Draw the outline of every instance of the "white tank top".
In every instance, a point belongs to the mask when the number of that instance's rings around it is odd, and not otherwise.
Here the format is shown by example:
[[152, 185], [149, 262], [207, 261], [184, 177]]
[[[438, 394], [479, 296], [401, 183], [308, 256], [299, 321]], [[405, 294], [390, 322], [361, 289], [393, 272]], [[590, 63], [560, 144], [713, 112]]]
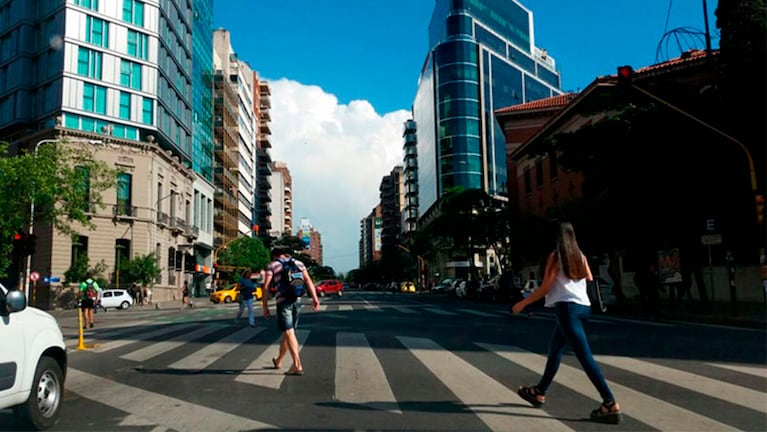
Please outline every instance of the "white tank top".
[[562, 265], [558, 264], [559, 270], [550, 290], [545, 297], [545, 307], [554, 307], [557, 302], [570, 302], [586, 306], [590, 306], [587, 290], [587, 280], [584, 278], [577, 280], [573, 280], [564, 274]]

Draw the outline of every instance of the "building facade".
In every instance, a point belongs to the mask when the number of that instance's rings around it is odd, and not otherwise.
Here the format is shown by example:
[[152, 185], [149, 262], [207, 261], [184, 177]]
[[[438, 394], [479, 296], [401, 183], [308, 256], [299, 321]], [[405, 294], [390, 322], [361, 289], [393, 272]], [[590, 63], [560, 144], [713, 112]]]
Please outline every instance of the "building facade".
[[256, 93], [254, 97], [257, 125], [256, 177], [254, 181], [255, 187], [253, 222], [255, 222], [254, 232], [255, 236], [265, 236], [273, 230], [272, 203], [272, 161], [270, 153], [271, 145], [270, 115], [271, 105], [271, 93], [269, 83], [264, 80], [260, 80], [257, 74], [253, 77], [256, 84]]
[[509, 196], [505, 146], [503, 132], [493, 113], [498, 108], [549, 97], [560, 93], [560, 76], [553, 58], [535, 45], [532, 12], [514, 0], [437, 0], [429, 28], [429, 49], [421, 73], [413, 108], [413, 119], [417, 125], [418, 217], [425, 217], [448, 188], [482, 189], [497, 199], [507, 200]]
[[274, 160], [271, 164], [271, 182], [273, 186], [272, 193], [272, 200], [270, 204], [271, 220], [271, 229], [268, 234], [278, 238], [285, 234], [292, 234], [293, 230], [292, 216], [293, 212], [292, 191], [292, 180], [289, 169], [286, 163]]
[[92, 209], [96, 231], [77, 228], [82, 233], [74, 238], [59, 235], [49, 227], [34, 226], [39, 236], [37, 252], [32, 258], [32, 270], [60, 278], [78, 257], [86, 254], [91, 264], [104, 262], [104, 277], [116, 285], [119, 274], [115, 271], [119, 260], [154, 253], [163, 272], [157, 281], [157, 299], [174, 297], [184, 280], [192, 280], [184, 265], [197, 249], [207, 249], [201, 233], [208, 227], [202, 222], [205, 206], [194, 207], [194, 184], [198, 176], [192, 168], [194, 164], [192, 106], [196, 83], [193, 79], [193, 38], [195, 26], [192, 0], [106, 2], [93, 0], [36, 2], [4, 0], [0, 2], [0, 38], [3, 42], [0, 51], [0, 136], [18, 148], [31, 148], [47, 139], [60, 139], [66, 142], [99, 142], [101, 146], [92, 148], [95, 157], [120, 171], [115, 188], [104, 193], [105, 209]]
[[323, 261], [323, 250], [321, 238], [321, 234], [313, 227], [310, 220], [306, 218], [302, 218], [296, 235], [304, 244], [306, 248], [306, 252], [310, 257], [314, 261], [319, 265], [322, 265]]
[[382, 217], [382, 208], [379, 202], [371, 211], [371, 213], [360, 221], [359, 267], [361, 268], [381, 259], [381, 253]]
[[408, 233], [413, 232], [417, 229], [418, 211], [418, 171], [417, 148], [417, 126], [414, 120], [410, 119], [404, 123], [403, 130], [403, 144], [404, 160], [403, 167], [405, 202], [405, 206], [402, 212], [401, 228], [403, 233]]
[[399, 252], [398, 247], [402, 237], [402, 212], [405, 207], [405, 184], [403, 170], [403, 166], [395, 166], [389, 174], [383, 177], [379, 187], [379, 195], [381, 206], [382, 217], [381, 236], [381, 246], [382, 254], [387, 257], [395, 257]]

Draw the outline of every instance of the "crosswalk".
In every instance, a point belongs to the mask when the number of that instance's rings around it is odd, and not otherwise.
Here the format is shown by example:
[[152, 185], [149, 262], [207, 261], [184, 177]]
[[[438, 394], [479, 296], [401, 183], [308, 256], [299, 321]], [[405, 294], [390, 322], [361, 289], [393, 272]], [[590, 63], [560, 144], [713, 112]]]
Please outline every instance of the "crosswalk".
[[[408, 416], [408, 406], [401, 401], [412, 399], [402, 385], [392, 384], [393, 372], [412, 362], [427, 373], [407, 376], [412, 385], [446, 391], [434, 395], [440, 400], [453, 400], [490, 430], [502, 431], [511, 429], [509, 419], [513, 418], [513, 429], [568, 431], [579, 429], [572, 422], [546, 410], [534, 410], [516, 396], [516, 386], [527, 382], [511, 382], [509, 377], [518, 374], [530, 377], [541, 373], [546, 360], [545, 353], [535, 353], [514, 344], [474, 342], [459, 349], [443, 341], [408, 334], [385, 336], [345, 330], [324, 329], [318, 326], [297, 330], [299, 349], [305, 364], [317, 365], [306, 347], [333, 351], [332, 380], [327, 380], [328, 392], [335, 401], [394, 416]], [[596, 355], [596, 359], [603, 369], [616, 372], [605, 374], [633, 429], [723, 431], [748, 429], [754, 418], [767, 419], [767, 366], [713, 362], [679, 365], [659, 359]], [[94, 348], [84, 351], [70, 351], [112, 356], [138, 366], [148, 364], [155, 368], [190, 372], [225, 368], [232, 354], [246, 349], [252, 360], [244, 367], [231, 367], [231, 379], [235, 384], [276, 391], [284, 387], [287, 376], [272, 367], [272, 359], [278, 354], [281, 337], [271, 326], [239, 327], [231, 323], [232, 310], [227, 308], [228, 321], [167, 322], [159, 326], [151, 321], [139, 320], [122, 327], [102, 328], [88, 334]], [[179, 418], [193, 430], [247, 430], [277, 427], [238, 415], [220, 411], [100, 377], [72, 367], [67, 380], [68, 390], [87, 398], [118, 407], [128, 413], [133, 424], [154, 425], [179, 430]], [[507, 315], [504, 310], [449, 309], [416, 304], [376, 305], [364, 303], [323, 305], [322, 312], [371, 311], [375, 317], [381, 312], [411, 316], [416, 313], [440, 316], [472, 316], [490, 319]], [[556, 385], [583, 400], [585, 411], [599, 405], [598, 394], [571, 355], [561, 366], [555, 380]], [[663, 391], [647, 391], [654, 386], [666, 388], [671, 396], [696, 394], [700, 403], [662, 397]], [[755, 385], [738, 385], [744, 375]], [[391, 354], [393, 347], [398, 351], [396, 365]], [[721, 379], [728, 376], [742, 377], [736, 380]], [[68, 346], [73, 347], [78, 341], [71, 339]], [[705, 369], [717, 370], [716, 374], [706, 373]], [[535, 319], [553, 319], [544, 315]], [[194, 343], [196, 349], [184, 349]]]

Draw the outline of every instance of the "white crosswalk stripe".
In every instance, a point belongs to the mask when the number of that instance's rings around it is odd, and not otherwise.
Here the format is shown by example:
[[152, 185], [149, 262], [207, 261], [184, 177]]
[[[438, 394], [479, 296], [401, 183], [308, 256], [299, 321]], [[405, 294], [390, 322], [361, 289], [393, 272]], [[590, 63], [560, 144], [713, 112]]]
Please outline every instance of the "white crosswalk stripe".
[[[705, 416], [642, 393], [625, 386], [608, 381], [610, 387], [621, 406], [623, 413], [660, 430], [731, 431], [738, 430], [727, 425]], [[477, 343], [478, 346], [493, 352], [514, 363], [537, 373], [541, 373], [547, 357], [521, 350], [517, 347]], [[597, 406], [602, 400], [595, 399], [598, 395], [583, 371], [577, 368], [561, 363], [556, 379], [557, 383], [594, 400]]]
[[[387, 410], [398, 414], [402, 413], [392, 392], [381, 364], [363, 334], [339, 332], [336, 336], [335, 399], [344, 402], [361, 404], [373, 408]], [[388, 409], [392, 406], [396, 406], [396, 409]]]
[[105, 343], [100, 344], [90, 351], [101, 353], [122, 347], [139, 341], [143, 341], [161, 337], [167, 334], [178, 331], [183, 326], [179, 325], [174, 325], [170, 326], [162, 326], [161, 328], [148, 332], [136, 334], [135, 335], [131, 334], [131, 337], [123, 339], [115, 339]]
[[[281, 336], [273, 342], [271, 346], [252, 362], [246, 369], [235, 378], [235, 381], [248, 384], [261, 386], [275, 389], [279, 389], [285, 378], [284, 371], [289, 367], [290, 359], [288, 354], [283, 361], [283, 370], [275, 370], [271, 359], [277, 357], [281, 340]], [[301, 350], [311, 331], [299, 329], [296, 333], [299, 345], [298, 350]]]
[[210, 344], [186, 357], [171, 364], [167, 367], [174, 369], [183, 369], [187, 370], [191, 369], [200, 370], [206, 368], [226, 354], [232, 351], [245, 341], [255, 336], [264, 330], [264, 328], [254, 328], [247, 327], [229, 335], [215, 343]]
[[454, 312], [439, 308], [433, 307], [423, 307], [422, 310], [439, 315], [448, 316], [455, 316], [458, 315]]
[[767, 368], [763, 366], [754, 366], [732, 365], [716, 363], [708, 363], [710, 365], [721, 368], [727, 369], [741, 373], [751, 375], [756, 377], [763, 378], [767, 377]]
[[457, 309], [454, 309], [459, 312], [477, 316], [484, 317], [497, 317], [497, 315], [489, 312], [479, 311], [480, 310], [466, 309], [461, 308]]
[[121, 356], [124, 359], [140, 362], [145, 361], [174, 349], [186, 343], [205, 336], [209, 334], [220, 330], [220, 327], [209, 326], [200, 328], [188, 333], [183, 333], [168, 340], [152, 344], [145, 347]]

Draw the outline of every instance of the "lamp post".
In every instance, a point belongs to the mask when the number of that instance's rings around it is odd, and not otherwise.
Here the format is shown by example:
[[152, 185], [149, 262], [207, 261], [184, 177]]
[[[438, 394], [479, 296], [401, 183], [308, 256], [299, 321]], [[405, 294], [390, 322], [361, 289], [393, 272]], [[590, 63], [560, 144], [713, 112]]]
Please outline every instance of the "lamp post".
[[[71, 142], [75, 142], [93, 144], [103, 144], [102, 140], [80, 139], [65, 140], [61, 139], [44, 139], [37, 142], [34, 149], [34, 157], [36, 160], [39, 149], [43, 144], [50, 143]], [[27, 255], [26, 262], [24, 286], [25, 296], [29, 297], [29, 287], [31, 268], [31, 254]], [[31, 236], [34, 231], [34, 219], [35, 203], [34, 194], [32, 194], [30, 205], [30, 211], [28, 232]]]
[[404, 246], [398, 243], [397, 247], [413, 255], [418, 259], [420, 266], [418, 278], [421, 289], [425, 289], [424, 277], [425, 263], [423, 257], [417, 254], [414, 254], [411, 250]]

